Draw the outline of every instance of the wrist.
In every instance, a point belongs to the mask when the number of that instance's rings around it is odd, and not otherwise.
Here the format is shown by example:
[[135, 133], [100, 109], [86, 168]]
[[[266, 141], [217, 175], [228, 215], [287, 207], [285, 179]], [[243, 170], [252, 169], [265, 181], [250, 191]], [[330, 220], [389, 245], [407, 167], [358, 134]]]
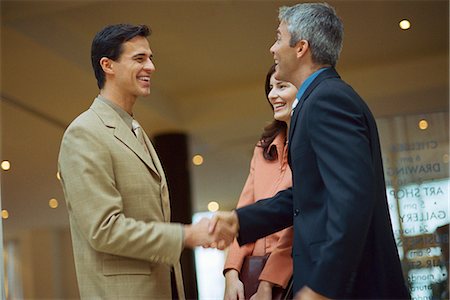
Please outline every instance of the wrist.
[[259, 288], [261, 288], [265, 290], [269, 290], [271, 291], [274, 285], [273, 283], [266, 281], [260, 281], [259, 286]]
[[184, 239], [183, 243], [185, 248], [192, 248], [192, 225], [184, 225], [183, 229], [184, 233], [183, 235]]
[[228, 269], [225, 273], [225, 278], [228, 280], [234, 280], [239, 279], [239, 272], [235, 269]]
[[232, 213], [232, 215], [234, 219], [234, 221], [236, 225], [236, 229], [237, 233], [236, 234], [236, 238], [238, 235], [240, 226], [239, 222], [239, 218], [237, 213], [236, 210], [233, 210]]

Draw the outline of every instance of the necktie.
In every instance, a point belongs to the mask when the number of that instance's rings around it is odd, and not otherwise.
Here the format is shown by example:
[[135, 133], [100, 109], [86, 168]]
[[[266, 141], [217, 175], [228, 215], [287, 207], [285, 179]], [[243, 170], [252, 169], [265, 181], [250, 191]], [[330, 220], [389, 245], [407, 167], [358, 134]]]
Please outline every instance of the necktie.
[[143, 147], [146, 153], [150, 155], [149, 152], [148, 148], [145, 142], [144, 135], [144, 133], [140, 125], [137, 121], [133, 119], [132, 124], [132, 129], [137, 139]]
[[[150, 160], [155, 171], [155, 172], [159, 173], [157, 170], [157, 168], [154, 159], [150, 153], [149, 147], [147, 145], [145, 141], [144, 134], [144, 132], [140, 125], [137, 121], [133, 119], [132, 124], [132, 129], [136, 137], [139, 142], [143, 147]], [[153, 147], [151, 144], [150, 147], [152, 147], [154, 153], [154, 151]]]

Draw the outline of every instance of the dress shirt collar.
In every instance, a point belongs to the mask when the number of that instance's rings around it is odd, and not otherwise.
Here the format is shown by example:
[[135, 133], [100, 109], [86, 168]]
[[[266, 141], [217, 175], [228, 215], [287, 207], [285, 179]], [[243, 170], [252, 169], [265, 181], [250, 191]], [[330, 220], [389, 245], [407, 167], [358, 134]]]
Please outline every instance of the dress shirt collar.
[[296, 107], [299, 101], [303, 95], [306, 90], [309, 86], [319, 74], [329, 68], [330, 67], [326, 67], [318, 70], [311, 74], [302, 84], [299, 89], [295, 99], [292, 105], [292, 111]]
[[97, 98], [98, 99], [104, 103], [110, 106], [120, 117], [130, 129], [131, 131], [132, 129], [132, 125], [133, 117], [124, 110], [119, 106], [108, 99], [102, 96], [103, 95], [98, 95]]

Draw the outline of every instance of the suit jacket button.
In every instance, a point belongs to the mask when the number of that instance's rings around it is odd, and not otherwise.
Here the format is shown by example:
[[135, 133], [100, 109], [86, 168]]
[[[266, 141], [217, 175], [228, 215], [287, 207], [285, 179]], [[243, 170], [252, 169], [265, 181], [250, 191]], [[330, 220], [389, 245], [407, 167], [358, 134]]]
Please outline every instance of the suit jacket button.
[[297, 216], [299, 213], [300, 212], [299, 209], [295, 209], [294, 212], [294, 216]]

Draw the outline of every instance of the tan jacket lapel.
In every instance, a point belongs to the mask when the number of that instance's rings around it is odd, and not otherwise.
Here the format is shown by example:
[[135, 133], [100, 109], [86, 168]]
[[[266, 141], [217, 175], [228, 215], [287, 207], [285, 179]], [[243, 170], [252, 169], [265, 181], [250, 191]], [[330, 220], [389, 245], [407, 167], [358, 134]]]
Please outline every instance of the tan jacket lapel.
[[162, 167], [161, 163], [154, 147], [152, 143], [145, 132], [144, 130], [144, 137], [148, 150], [149, 148], [150, 155], [156, 168], [159, 173], [161, 181], [161, 186], [162, 204], [164, 217], [165, 221], [170, 222], [170, 205], [168, 188], [164, 171]]
[[134, 152], [159, 178], [160, 174], [153, 164], [150, 158], [134, 135], [131, 130], [123, 121], [117, 113], [110, 107], [99, 100], [95, 99], [91, 107], [92, 110], [98, 115], [105, 125], [106, 127], [114, 129], [113, 134], [118, 139]]
[[143, 131], [144, 135], [144, 139], [148, 149], [151, 157], [158, 173], [159, 173], [162, 179], [165, 179], [165, 175], [161, 164], [158, 156], [154, 147], [152, 143], [145, 132], [146, 131]]

